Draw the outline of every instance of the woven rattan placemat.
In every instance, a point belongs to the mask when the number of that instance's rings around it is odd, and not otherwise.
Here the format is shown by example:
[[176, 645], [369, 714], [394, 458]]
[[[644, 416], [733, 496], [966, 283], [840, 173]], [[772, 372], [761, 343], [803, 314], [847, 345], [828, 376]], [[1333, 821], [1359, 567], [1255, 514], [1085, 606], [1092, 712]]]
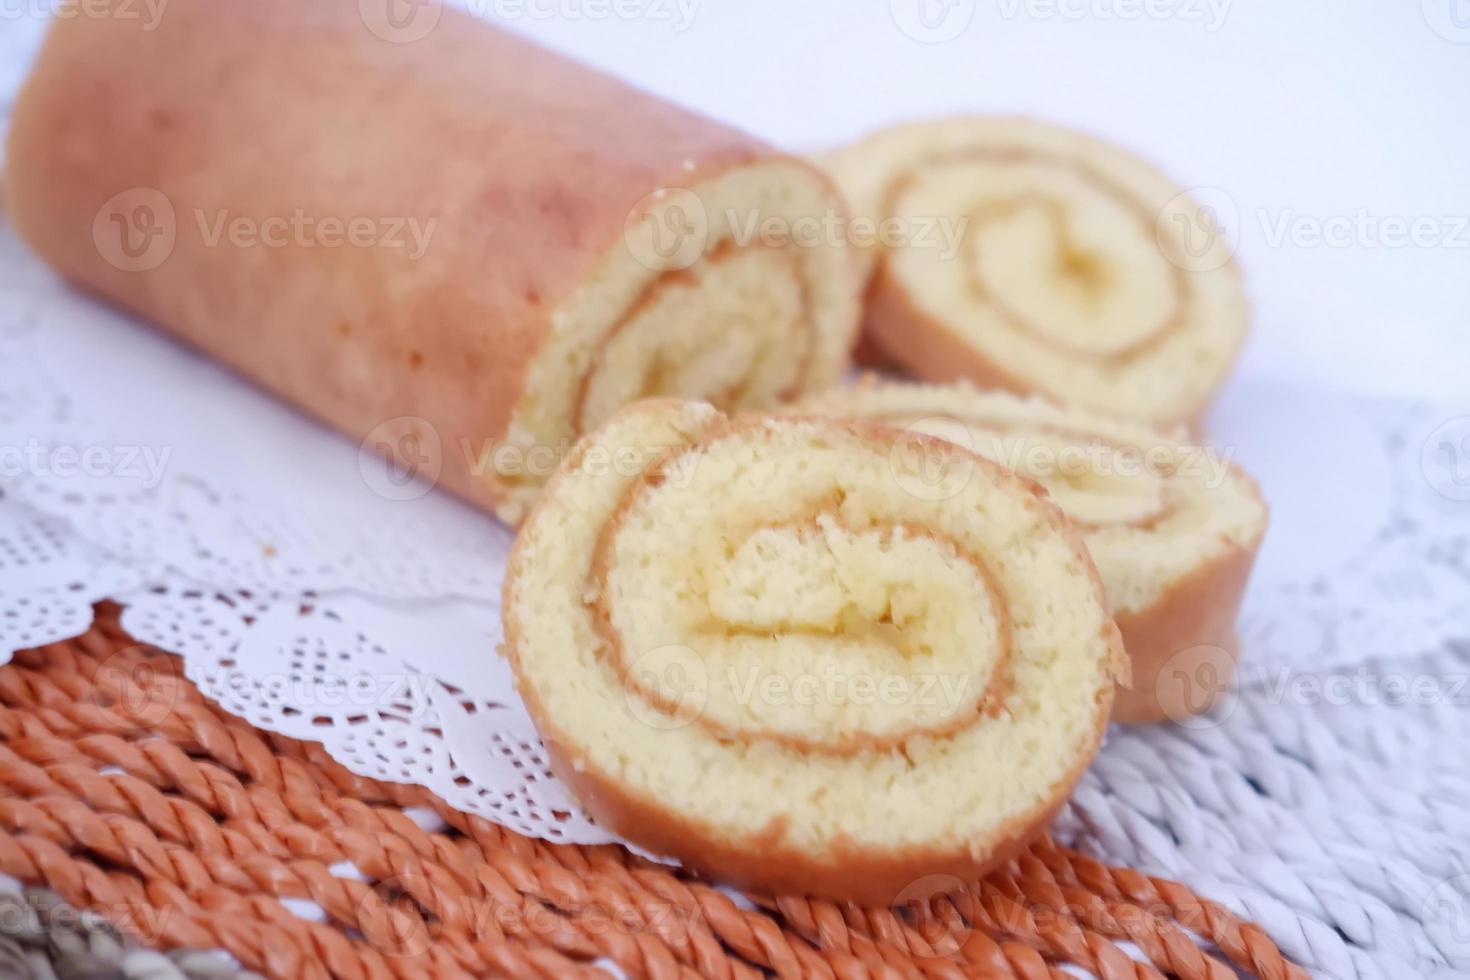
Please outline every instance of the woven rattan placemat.
[[144, 944], [162, 950], [226, 950], [248, 969], [276, 978], [409, 978], [601, 975], [604, 966], [634, 977], [1061, 977], [1064, 963], [1110, 978], [1232, 978], [1240, 971], [1268, 978], [1305, 977], [1260, 929], [1179, 884], [1104, 865], [1047, 839], [974, 889], [921, 906], [868, 909], [797, 898], [742, 898], [613, 846], [581, 847], [532, 840], [447, 807], [423, 790], [356, 777], [311, 744], [264, 733], [214, 707], [182, 675], [176, 657], [133, 643], [119, 628], [116, 608], [102, 607], [94, 630], [77, 640], [20, 654], [0, 675], [0, 873], [54, 890], [72, 908], [51, 908], [38, 926], [33, 909], [44, 897], [0, 905], [30, 915], [23, 930], [0, 927], [0, 955], [22, 935], [32, 961], [46, 951], [61, 977], [158, 977], [123, 965], [128, 942], [95, 942], [96, 914]]

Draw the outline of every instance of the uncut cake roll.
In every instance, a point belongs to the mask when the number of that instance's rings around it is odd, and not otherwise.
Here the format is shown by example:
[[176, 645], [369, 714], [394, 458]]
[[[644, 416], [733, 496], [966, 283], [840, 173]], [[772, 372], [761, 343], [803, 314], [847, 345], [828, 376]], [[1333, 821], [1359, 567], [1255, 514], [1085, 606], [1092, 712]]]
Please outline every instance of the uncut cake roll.
[[819, 394], [794, 405], [790, 411], [880, 422], [913, 434], [945, 438], [1039, 482], [1079, 529], [1101, 574], [1130, 660], [1131, 686], [1117, 691], [1112, 718], [1129, 723], [1184, 720], [1207, 710], [1222, 694], [1235, 671], [1239, 650], [1236, 622], [1246, 585], [1269, 518], [1255, 481], [1215, 451], [1187, 441], [1186, 436], [1006, 392], [982, 392], [965, 383], [943, 386], [869, 380]]
[[[503, 597], [507, 657], [557, 773], [598, 822], [633, 841], [720, 880], [775, 894], [805, 894], [886, 906], [971, 882], [1010, 857], [1049, 822], [1097, 750], [1125, 660], [1097, 573], [1079, 536], [1037, 485], [953, 444], [868, 423], [758, 415], [728, 417], [706, 404], [654, 399], [625, 408], [571, 453], [523, 526], [511, 557]], [[653, 444], [641, 467], [610, 471], [601, 461]], [[907, 451], [916, 438], [929, 461]]]
[[1122, 148], [1065, 128], [1025, 119], [976, 117], [916, 123], [884, 130], [821, 160], [851, 203], [854, 222], [886, 229], [881, 239], [865, 243], [863, 266], [869, 273], [864, 339], [916, 377], [930, 382], [969, 380], [983, 387], [1040, 394], [1065, 403], [1152, 424], [1197, 424], [1236, 360], [1248, 328], [1249, 308], [1231, 246], [1228, 219]]
[[119, 18], [58, 18], [15, 107], [7, 154], [8, 211], [21, 236], [70, 282], [164, 327], [290, 401], [512, 521], [518, 520], [573, 441], [629, 400], [658, 395], [702, 398], [736, 411], [766, 405], [833, 383], [845, 368], [860, 314], [854, 264], [843, 242], [782, 231], [830, 224], [843, 205], [827, 177], [755, 140], [437, 3], [406, 6], [397, 19], [359, 0], [173, 0], [155, 25]]

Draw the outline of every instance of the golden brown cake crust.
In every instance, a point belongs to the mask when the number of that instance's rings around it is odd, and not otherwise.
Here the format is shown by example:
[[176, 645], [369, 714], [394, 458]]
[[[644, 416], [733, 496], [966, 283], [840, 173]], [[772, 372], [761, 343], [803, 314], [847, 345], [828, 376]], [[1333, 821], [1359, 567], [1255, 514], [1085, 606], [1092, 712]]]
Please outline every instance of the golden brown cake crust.
[[[392, 43], [367, 28], [355, 0], [252, 0], [248, 3], [175, 0], [152, 31], [124, 18], [58, 18], [15, 108], [8, 144], [6, 181], [11, 218], [25, 241], [74, 284], [158, 323], [290, 401], [359, 438], [391, 419], [412, 415], [437, 435], [444, 484], [480, 503], [493, 502], [471, 464], [484, 442], [504, 435], [533, 357], [552, 329], [552, 314], [621, 236], [629, 211], [654, 189], [689, 187], [773, 154], [765, 144], [446, 7], [435, 30], [411, 43]], [[204, 230], [218, 219], [288, 217], [298, 210], [311, 218], [436, 221], [421, 258], [410, 260], [404, 248], [206, 245]], [[160, 191], [172, 205], [178, 235], [167, 260], [147, 271], [125, 271], [106, 261], [93, 237], [94, 217], [112, 196], [139, 188]]]
[[1019, 394], [1031, 394], [1030, 387], [1007, 373], [980, 353], [973, 345], [954, 335], [943, 322], [925, 313], [911, 300], [903, 283], [880, 262], [869, 283], [862, 334], [882, 355], [900, 364], [916, 377], [936, 384], [967, 380], [981, 388], [997, 388]]
[[[599, 770], [542, 704], [532, 685], [518, 681], [518, 689], [546, 746], [554, 773], [571, 787], [580, 804], [603, 826], [654, 852], [678, 857], [686, 866], [712, 878], [770, 895], [801, 894], [884, 906], [973, 881], [1006, 862], [1047, 827], [1100, 746], [1112, 706], [1114, 686], [1106, 683], [1097, 693], [1092, 738], [1074, 767], [1031, 812], [1006, 822], [989, 840], [959, 842], [948, 848], [879, 849], [844, 840], [833, 841], [829, 853], [820, 857], [787, 844], [779, 821], [736, 839], [673, 811]], [[1082, 539], [1039, 484], [939, 438], [899, 431], [871, 421], [798, 416], [802, 420], [887, 443], [901, 437], [965, 456], [987, 477], [1023, 487], [1042, 508], [1050, 525], [1064, 536], [1081, 567], [1091, 570], [1092, 585], [1100, 605], [1106, 607], [1104, 588]], [[522, 660], [535, 654], [523, 647], [522, 629], [512, 591], [525, 557], [528, 539], [523, 533], [512, 551], [503, 592], [504, 653], [519, 675]], [[1116, 625], [1109, 618], [1102, 627], [1110, 651], [1106, 675], [1127, 684], [1130, 669]], [[578, 455], [572, 452], [536, 507], [546, 507]], [[658, 400], [631, 405], [620, 414], [661, 411], [671, 402]], [[760, 416], [746, 416], [715, 426], [721, 432], [760, 424]]]
[[1233, 675], [1239, 656], [1239, 640], [1236, 628], [1241, 602], [1262, 539], [1260, 535], [1246, 546], [1234, 547], [1172, 585], [1158, 600], [1140, 611], [1118, 613], [1116, 620], [1132, 666], [1133, 682], [1131, 689], [1120, 688], [1114, 703], [1113, 720], [1128, 724], [1183, 720], [1207, 710], [1218, 698]]
[[557, 776], [571, 787], [576, 798], [601, 825], [658, 854], [677, 855], [684, 866], [716, 881], [771, 896], [802, 895], [883, 907], [902, 901], [920, 900], [936, 892], [954, 891], [1003, 865], [1044, 832], [1095, 754], [1095, 748], [1087, 753], [1044, 808], [1023, 820], [1012, 821], [974, 854], [962, 849], [915, 849], [882, 852], [843, 841], [833, 843], [829, 860], [820, 860], [783, 842], [779, 825], [734, 841], [633, 793], [598, 771], [576, 769], [576, 755], [541, 729]]

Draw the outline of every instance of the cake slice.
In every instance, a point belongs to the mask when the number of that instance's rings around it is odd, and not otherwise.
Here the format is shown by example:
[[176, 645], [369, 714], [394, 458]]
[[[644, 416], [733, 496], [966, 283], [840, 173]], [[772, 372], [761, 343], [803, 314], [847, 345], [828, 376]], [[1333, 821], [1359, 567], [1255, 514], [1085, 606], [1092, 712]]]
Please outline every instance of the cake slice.
[[947, 442], [859, 421], [724, 415], [706, 404], [660, 400], [630, 406], [579, 444], [524, 525], [510, 563], [503, 599], [507, 654], [556, 770], [595, 819], [634, 842], [722, 880], [759, 890], [888, 905], [928, 876], [969, 882], [1003, 861], [1046, 825], [1098, 748], [1123, 656], [1095, 569], [1076, 533], [1036, 485]]
[[1152, 423], [1197, 423], [1236, 359], [1248, 326], [1248, 306], [1232, 252], [1229, 207], [1201, 202], [1145, 162], [1114, 146], [1062, 127], [1021, 119], [964, 118], [892, 127], [822, 160], [847, 196], [856, 219], [885, 224], [889, 233], [866, 251], [870, 280], [865, 332], [872, 343], [918, 378], [938, 382], [964, 379]]

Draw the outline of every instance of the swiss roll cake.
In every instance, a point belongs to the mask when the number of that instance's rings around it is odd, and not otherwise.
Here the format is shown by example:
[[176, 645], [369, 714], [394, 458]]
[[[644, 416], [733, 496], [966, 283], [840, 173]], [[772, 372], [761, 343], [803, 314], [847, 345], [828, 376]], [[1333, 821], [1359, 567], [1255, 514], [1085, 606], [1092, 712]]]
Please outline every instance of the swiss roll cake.
[[443, 484], [513, 521], [519, 519], [572, 443], [632, 399], [663, 395], [704, 399], [736, 411], [765, 406], [833, 383], [844, 370], [860, 313], [850, 254], [839, 239], [778, 233], [802, 223], [831, 222], [842, 206], [827, 177], [755, 140], [440, 4], [422, 5], [400, 23], [355, 0], [174, 0], [150, 30], [124, 18], [58, 17], [15, 108], [6, 157], [8, 213], [25, 241], [72, 283], [152, 321], [318, 417], [435, 475]]
[[771, 893], [801, 893], [887, 905], [937, 875], [970, 881], [1008, 858], [1046, 825], [1097, 750], [1125, 661], [1100, 580], [1079, 536], [1037, 485], [950, 442], [869, 423], [761, 415], [727, 416], [707, 404], [657, 399], [623, 409], [570, 453], [520, 532], [504, 586], [505, 651], [557, 772], [596, 820], [636, 843], [724, 881]]
[[[883, 355], [923, 381], [967, 380], [983, 386], [1039, 395], [1112, 415], [1158, 424], [1197, 423], [1234, 363], [1248, 328], [1248, 306], [1223, 217], [1148, 164], [1122, 149], [1069, 129], [1024, 119], [958, 118], [893, 127], [829, 155], [822, 161], [849, 199], [856, 220], [883, 223], [889, 233], [864, 251], [870, 276], [864, 336]], [[947, 246], [922, 230], [947, 221], [953, 241]]]

